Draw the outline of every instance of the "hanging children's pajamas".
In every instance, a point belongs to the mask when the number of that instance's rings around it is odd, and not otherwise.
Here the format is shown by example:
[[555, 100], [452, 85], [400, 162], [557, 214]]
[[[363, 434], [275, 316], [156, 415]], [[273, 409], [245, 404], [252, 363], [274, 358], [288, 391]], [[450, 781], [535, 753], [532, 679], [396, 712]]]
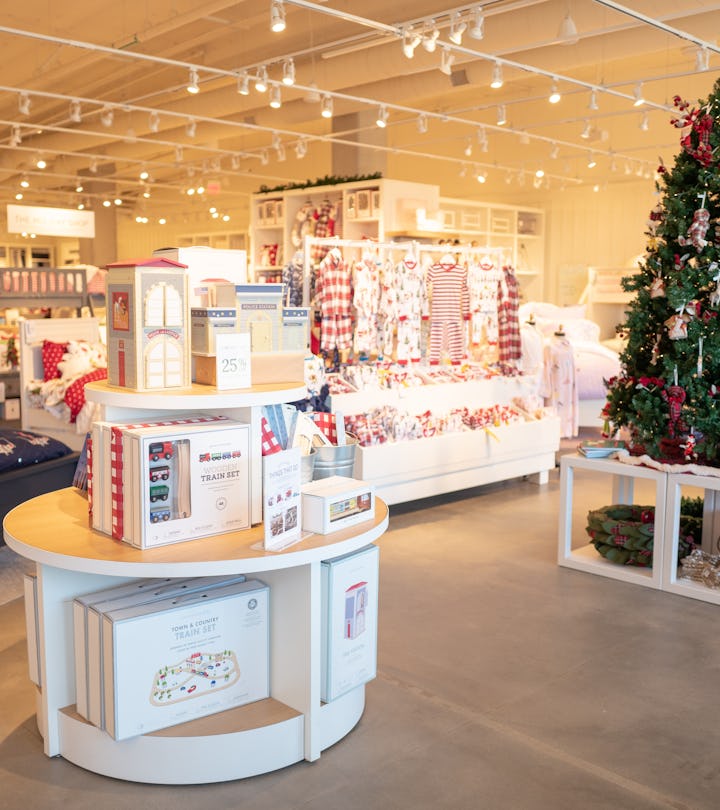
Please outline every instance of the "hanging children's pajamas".
[[415, 257], [408, 255], [394, 268], [394, 286], [396, 290], [398, 319], [397, 326], [397, 363], [404, 364], [411, 362], [418, 362], [421, 358], [421, 335], [422, 319], [428, 317], [428, 304], [424, 276], [420, 265]]
[[377, 322], [379, 302], [379, 270], [372, 256], [364, 258], [353, 266], [353, 303], [356, 318], [355, 327], [353, 349], [356, 359], [362, 355], [367, 356], [377, 352], [378, 336]]
[[521, 358], [522, 348], [519, 320], [519, 305], [520, 297], [519, 284], [512, 268], [507, 266], [502, 269], [503, 278], [499, 285], [499, 301], [498, 305], [499, 319], [499, 361], [505, 363], [513, 363]]
[[555, 334], [545, 346], [544, 355], [544, 393], [546, 397], [546, 403], [554, 408], [560, 419], [560, 435], [564, 438], [576, 436], [578, 432], [579, 416], [579, 398], [576, 384], [574, 355], [572, 346], [566, 336]]
[[489, 344], [494, 345], [498, 343], [499, 335], [498, 312], [498, 300], [499, 284], [503, 279], [503, 272], [486, 259], [479, 263], [471, 265], [468, 271], [468, 285], [471, 320], [470, 339], [472, 344], [477, 346], [485, 339]]
[[428, 359], [430, 363], [438, 363], [445, 348], [452, 363], [460, 363], [465, 353], [464, 328], [463, 323], [469, 314], [469, 305], [466, 269], [456, 264], [452, 256], [444, 256], [438, 264], [434, 264], [428, 269], [426, 279], [427, 287], [430, 298], [430, 316], [431, 326]]
[[352, 344], [352, 321], [351, 314], [352, 292], [352, 280], [350, 271], [338, 248], [332, 248], [318, 267], [315, 290], [316, 294], [316, 301], [321, 313], [321, 350], [331, 352], [336, 348], [340, 351], [349, 350]]
[[379, 311], [381, 318], [381, 323], [379, 327], [379, 338], [378, 342], [379, 352], [385, 359], [391, 359], [393, 355], [395, 334], [398, 321], [397, 294], [394, 283], [394, 271], [392, 266], [388, 261], [380, 272], [380, 292]]
[[292, 307], [300, 307], [303, 303], [303, 263], [302, 252], [297, 251], [293, 257], [283, 270], [282, 281], [285, 286], [285, 305]]

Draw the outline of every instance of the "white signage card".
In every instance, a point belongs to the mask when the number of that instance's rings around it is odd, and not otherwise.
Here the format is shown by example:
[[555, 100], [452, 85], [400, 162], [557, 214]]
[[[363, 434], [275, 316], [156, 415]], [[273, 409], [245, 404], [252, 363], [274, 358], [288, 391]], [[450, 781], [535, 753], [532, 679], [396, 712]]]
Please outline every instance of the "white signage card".
[[90, 211], [71, 209], [30, 206], [7, 204], [7, 229], [9, 233], [31, 233], [52, 236], [72, 236], [82, 238], [95, 238], [95, 221], [94, 212]]
[[251, 371], [250, 338], [249, 333], [231, 333], [223, 334], [219, 333], [215, 336], [216, 362], [216, 388], [221, 389], [239, 389], [251, 387]]
[[301, 539], [301, 514], [300, 469], [301, 465], [299, 448], [293, 448], [284, 451], [270, 454], [263, 457], [263, 489], [264, 507], [263, 511], [264, 531], [264, 550], [279, 550]]

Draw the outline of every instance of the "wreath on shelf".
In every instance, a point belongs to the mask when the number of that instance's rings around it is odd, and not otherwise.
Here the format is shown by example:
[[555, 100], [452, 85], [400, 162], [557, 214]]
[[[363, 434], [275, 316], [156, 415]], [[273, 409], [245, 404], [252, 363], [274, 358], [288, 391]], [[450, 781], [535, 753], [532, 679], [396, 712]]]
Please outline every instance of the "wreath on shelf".
[[[655, 507], [632, 504], [613, 504], [588, 511], [586, 530], [592, 543], [599, 554], [612, 562], [622, 565], [633, 565], [641, 567], [652, 567], [655, 512]], [[683, 559], [699, 546], [701, 541], [703, 499], [682, 497], [681, 505], [678, 552], [678, 560]]]

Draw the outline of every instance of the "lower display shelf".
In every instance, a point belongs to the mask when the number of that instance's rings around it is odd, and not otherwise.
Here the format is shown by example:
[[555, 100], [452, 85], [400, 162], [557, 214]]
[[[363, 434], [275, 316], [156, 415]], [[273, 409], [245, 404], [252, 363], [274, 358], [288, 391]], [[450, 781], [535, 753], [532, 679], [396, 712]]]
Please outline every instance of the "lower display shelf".
[[[129, 781], [157, 784], [198, 784], [242, 779], [286, 767], [304, 759], [304, 716], [279, 701], [269, 698], [248, 705], [119, 742], [81, 717], [72, 705], [59, 711], [61, 756], [79, 766], [100, 774]], [[324, 750], [348, 734], [361, 718], [365, 702], [364, 684], [331, 703], [322, 705], [319, 715], [320, 750]]]
[[568, 553], [558, 561], [560, 566], [590, 573], [599, 574], [607, 577], [630, 582], [651, 587], [656, 587], [652, 579], [653, 569], [634, 566], [621, 566], [602, 557], [592, 545], [592, 544], [575, 549]]

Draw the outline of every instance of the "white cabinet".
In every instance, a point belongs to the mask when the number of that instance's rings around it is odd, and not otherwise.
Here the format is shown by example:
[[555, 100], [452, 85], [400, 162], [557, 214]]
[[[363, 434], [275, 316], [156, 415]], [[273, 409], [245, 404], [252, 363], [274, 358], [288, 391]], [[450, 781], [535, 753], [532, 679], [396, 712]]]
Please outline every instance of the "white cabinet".
[[[195, 784], [243, 778], [284, 767], [302, 759], [313, 760], [352, 729], [364, 710], [364, 686], [359, 686], [332, 703], [321, 704], [321, 562], [353, 552], [378, 539], [388, 526], [388, 507], [378, 499], [375, 520], [325, 536], [311, 535], [282, 552], [265, 552], [262, 526], [143, 551], [89, 529], [86, 499], [72, 487], [34, 498], [13, 509], [4, 520], [5, 541], [14, 551], [36, 562], [38, 577], [38, 635], [42, 690], [38, 688], [38, 722], [47, 756], [59, 755], [89, 770], [124, 780], [171, 784]], [[220, 576], [241, 573], [258, 577], [271, 588], [271, 698], [118, 743], [76, 713], [71, 600], [77, 595], [140, 577]], [[202, 409], [242, 418], [249, 414], [255, 424], [259, 405], [299, 399], [298, 389], [280, 386], [255, 386], [251, 391], [217, 392], [196, 386], [184, 395], [175, 393], [139, 394], [96, 384], [87, 397], [104, 404], [107, 418], [135, 417]], [[252, 443], [260, 459], [258, 429]], [[53, 532], [47, 532], [47, 515], [53, 515]]]
[[304, 224], [308, 213], [328, 211], [333, 223], [333, 235], [352, 240], [369, 239], [384, 241], [398, 235], [411, 234], [417, 230], [417, 210], [437, 210], [439, 199], [438, 187], [426, 184], [386, 179], [378, 179], [257, 194], [253, 195], [251, 214], [251, 267], [256, 281], [281, 281], [283, 268], [302, 247], [304, 235], [326, 236], [326, 233], [316, 233]]

